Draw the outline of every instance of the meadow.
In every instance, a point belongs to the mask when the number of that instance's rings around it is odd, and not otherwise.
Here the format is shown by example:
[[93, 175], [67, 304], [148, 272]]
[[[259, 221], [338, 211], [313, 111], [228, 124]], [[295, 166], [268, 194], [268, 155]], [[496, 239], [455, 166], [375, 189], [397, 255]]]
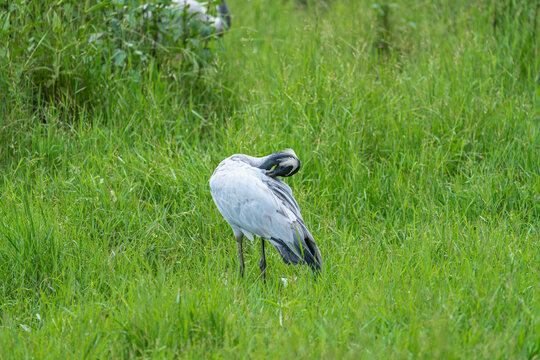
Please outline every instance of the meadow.
[[[209, 49], [192, 40], [183, 56], [203, 60], [179, 62], [174, 49], [142, 50], [119, 37], [98, 44], [92, 30], [110, 3], [58, 1], [54, 5], [22, 1], [0, 2], [0, 94], [0, 359], [139, 358], [416, 359], [538, 359], [540, 355], [540, 70], [537, 1], [407, 1], [396, 3], [349, 0], [305, 1], [229, 0], [233, 25], [226, 35], [208, 43]], [[285, 266], [274, 249], [267, 248], [267, 284], [259, 277], [259, 243], [244, 242], [245, 278], [239, 276], [234, 236], [212, 201], [207, 181], [220, 161], [234, 152], [261, 156], [292, 147], [304, 164], [300, 172], [286, 180], [294, 192], [307, 225], [321, 250], [325, 265], [317, 282], [306, 266]], [[98, 46], [110, 46], [107, 60], [95, 56]], [[77, 3], [86, 3], [84, 11], [77, 13]]]

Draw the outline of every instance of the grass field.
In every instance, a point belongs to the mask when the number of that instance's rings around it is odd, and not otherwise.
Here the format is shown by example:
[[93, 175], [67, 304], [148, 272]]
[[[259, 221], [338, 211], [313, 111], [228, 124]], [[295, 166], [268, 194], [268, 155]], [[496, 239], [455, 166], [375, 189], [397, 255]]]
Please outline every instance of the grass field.
[[[300, 1], [230, 0], [234, 28], [212, 47], [214, 61], [187, 81], [174, 65], [148, 65], [145, 70], [86, 78], [88, 106], [73, 106], [73, 99], [61, 92], [46, 99], [24, 76], [32, 60], [2, 62], [0, 89], [9, 98], [1, 104], [0, 151], [0, 358], [276, 358], [281, 359], [432, 358], [538, 359], [540, 355], [540, 85], [537, 25], [538, 5], [533, 1], [509, 1], [509, 6], [489, 5], [482, 1], [406, 1], [397, 5], [357, 0]], [[290, 146], [304, 163], [299, 173], [287, 179], [326, 261], [319, 281], [315, 282], [307, 266], [289, 267], [269, 248], [267, 285], [262, 284], [258, 267], [260, 256], [258, 243], [245, 245], [246, 277], [239, 278], [234, 235], [212, 202], [207, 181], [219, 162], [235, 152], [262, 156]], [[83, 61], [83, 56], [53, 58], [60, 79], [71, 79], [61, 69]], [[0, 53], [3, 59], [15, 53], [16, 38], [12, 36]], [[57, 31], [58, 44], [77, 31]]]

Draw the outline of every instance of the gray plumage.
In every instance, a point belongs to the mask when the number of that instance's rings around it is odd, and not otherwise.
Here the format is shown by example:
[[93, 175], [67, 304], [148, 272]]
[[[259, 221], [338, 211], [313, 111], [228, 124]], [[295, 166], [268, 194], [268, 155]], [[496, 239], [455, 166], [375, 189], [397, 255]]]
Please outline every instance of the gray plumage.
[[239, 244], [239, 256], [243, 273], [242, 237], [245, 236], [253, 241], [254, 235], [261, 238], [262, 249], [263, 253], [260, 267], [264, 277], [266, 265], [264, 253], [264, 239], [268, 240], [277, 250], [286, 264], [293, 264], [306, 263], [314, 270], [320, 270], [322, 265], [322, 257], [313, 237], [308, 230], [302, 217], [298, 204], [294, 198], [291, 188], [276, 176], [286, 177], [295, 174], [302, 165], [294, 152], [290, 149], [259, 158], [241, 154], [236, 154], [222, 161], [216, 169], [209, 181], [212, 197], [220, 212], [231, 227]]
[[[216, 34], [221, 35], [231, 27], [231, 17], [230, 12], [225, 0], [221, 0], [217, 6], [218, 16], [213, 16], [209, 14], [205, 3], [202, 3], [196, 0], [172, 0], [168, 8], [179, 12], [183, 12], [187, 15], [188, 19], [195, 19], [205, 23], [214, 28]], [[147, 10], [148, 4], [142, 6], [143, 11], [145, 11], [144, 15], [147, 20], [152, 18], [152, 12]], [[184, 18], [177, 18], [174, 22], [180, 25]], [[163, 19], [162, 21], [167, 21]]]

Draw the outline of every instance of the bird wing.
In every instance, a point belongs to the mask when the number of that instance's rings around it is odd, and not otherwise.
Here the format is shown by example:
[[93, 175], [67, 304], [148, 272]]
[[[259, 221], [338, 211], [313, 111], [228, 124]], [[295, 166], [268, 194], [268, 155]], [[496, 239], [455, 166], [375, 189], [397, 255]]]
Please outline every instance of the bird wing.
[[284, 182], [280, 179], [268, 176], [264, 176], [261, 180], [269, 189], [282, 203], [282, 205], [292, 212], [297, 219], [303, 220], [298, 203], [294, 200], [292, 189]]
[[285, 262], [295, 264], [304, 261], [317, 267], [323, 263], [320, 254], [313, 238], [305, 226], [297, 203], [289, 186], [280, 180], [266, 176], [263, 170], [238, 162], [225, 163], [216, 170], [210, 180], [210, 184], [212, 196], [220, 212], [236, 234], [243, 233], [250, 238], [251, 234], [268, 239], [280, 254]]
[[[290, 213], [289, 218], [294, 227], [295, 231], [293, 235], [294, 239], [293, 244], [297, 251], [302, 253], [305, 261], [311, 265], [313, 261], [318, 267], [322, 266], [322, 257], [313, 237], [308, 230], [301, 215], [299, 206], [295, 199], [294, 200], [292, 189], [283, 181], [277, 178], [276, 178], [266, 176], [261, 179], [279, 200], [282, 206], [286, 208]], [[305, 248], [309, 249], [309, 253], [304, 253]], [[303, 248], [298, 248], [299, 244]]]
[[279, 208], [279, 205], [273, 194], [264, 185], [258, 176], [259, 170], [240, 163], [238, 166], [222, 166], [218, 168], [210, 180], [210, 186], [213, 199], [222, 215], [235, 232], [238, 230], [243, 233], [253, 233], [258, 236], [265, 237], [271, 236], [274, 232], [279, 232], [283, 226], [275, 220], [282, 220], [278, 217], [275, 219], [275, 214]]

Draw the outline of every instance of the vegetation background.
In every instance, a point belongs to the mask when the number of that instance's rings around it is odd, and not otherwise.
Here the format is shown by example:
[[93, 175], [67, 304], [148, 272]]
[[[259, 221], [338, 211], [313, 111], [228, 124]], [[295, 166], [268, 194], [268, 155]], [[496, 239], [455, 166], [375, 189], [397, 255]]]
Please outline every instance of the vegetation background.
[[[396, 3], [363, 0], [229, 1], [234, 27], [217, 41], [203, 24], [195, 24], [190, 33], [164, 30], [158, 22], [142, 25], [139, 1], [0, 1], [0, 358], [427, 358], [540, 358], [540, 150], [538, 1], [408, 0]], [[239, 278], [235, 239], [211, 200], [207, 181], [219, 161], [234, 153], [263, 155], [291, 146], [304, 163], [300, 172], [288, 180], [326, 261], [320, 281], [314, 282], [306, 267], [287, 267], [271, 248], [266, 287], [258, 271], [259, 246], [246, 246], [246, 278]]]

